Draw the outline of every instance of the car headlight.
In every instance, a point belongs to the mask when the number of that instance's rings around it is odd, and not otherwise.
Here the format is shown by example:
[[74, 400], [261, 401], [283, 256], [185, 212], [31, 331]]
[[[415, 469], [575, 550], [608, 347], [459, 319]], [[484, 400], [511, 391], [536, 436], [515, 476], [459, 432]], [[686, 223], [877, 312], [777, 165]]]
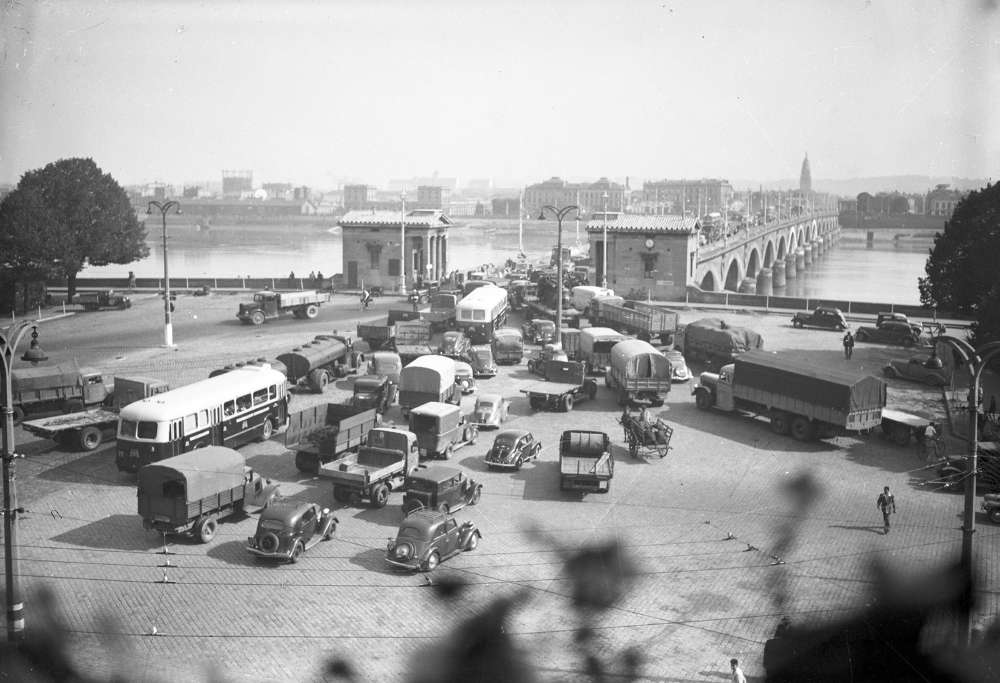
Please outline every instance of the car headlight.
[[405, 560], [411, 558], [413, 555], [413, 548], [411, 544], [407, 543], [401, 543], [395, 547], [394, 551], [396, 559]]

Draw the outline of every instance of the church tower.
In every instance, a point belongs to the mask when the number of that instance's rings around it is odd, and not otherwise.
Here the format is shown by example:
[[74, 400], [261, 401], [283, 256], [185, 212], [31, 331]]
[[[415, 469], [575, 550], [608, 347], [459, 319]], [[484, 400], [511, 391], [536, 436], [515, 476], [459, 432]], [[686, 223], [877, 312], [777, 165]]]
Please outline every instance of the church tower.
[[811, 193], [812, 189], [811, 184], [811, 173], [808, 155], [807, 152], [803, 161], [800, 174], [800, 184], [799, 188], [801, 193], [804, 195]]

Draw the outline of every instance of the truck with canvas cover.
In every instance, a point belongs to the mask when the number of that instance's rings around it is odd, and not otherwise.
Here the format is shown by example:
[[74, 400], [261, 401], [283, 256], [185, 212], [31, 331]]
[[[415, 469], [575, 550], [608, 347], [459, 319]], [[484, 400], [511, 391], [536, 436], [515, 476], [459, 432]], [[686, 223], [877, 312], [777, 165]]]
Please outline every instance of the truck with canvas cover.
[[164, 533], [188, 533], [203, 543], [211, 541], [217, 530], [218, 521], [254, 508], [266, 507], [276, 496], [278, 487], [248, 467], [242, 454], [230, 448], [219, 446], [209, 446], [140, 467], [138, 474], [138, 513], [142, 518], [144, 527]]
[[877, 377], [861, 375], [842, 370], [821, 367], [811, 362], [793, 359], [762, 351], [740, 353], [733, 362], [722, 367], [718, 373], [705, 372], [700, 375], [700, 384], [693, 388], [697, 406], [704, 410], [742, 411], [768, 418], [774, 433], [789, 434], [803, 442], [844, 432], [861, 432], [881, 425], [887, 394], [885, 382]]
[[380, 427], [371, 430], [368, 434], [367, 442], [355, 452], [321, 466], [318, 475], [333, 481], [333, 497], [340, 503], [357, 503], [364, 498], [377, 508], [382, 508], [387, 504], [390, 491], [402, 488], [407, 474], [417, 466], [419, 461], [416, 438], [411, 432], [394, 428]]
[[22, 422], [22, 428], [39, 437], [51, 439], [64, 446], [89, 451], [96, 449], [107, 439], [115, 435], [118, 422], [118, 411], [128, 404], [169, 390], [169, 385], [158, 379], [143, 377], [117, 377], [114, 379], [112, 409], [100, 408]]
[[580, 356], [581, 342], [581, 329], [563, 328], [560, 331], [560, 345], [568, 360], [583, 360]]
[[560, 438], [559, 454], [560, 466], [560, 490], [607, 493], [614, 473], [614, 459], [612, 455], [609, 436], [604, 432], [581, 430], [568, 430], [563, 432]]
[[363, 444], [367, 435], [378, 421], [375, 408], [332, 403], [314, 405], [291, 414], [284, 436], [285, 447], [295, 452], [295, 464], [299, 471], [316, 475], [321, 465], [333, 461]]
[[607, 372], [610, 363], [612, 350], [620, 342], [626, 339], [625, 335], [613, 329], [605, 327], [588, 327], [579, 331], [579, 343], [578, 360], [584, 362], [587, 373], [603, 375]]
[[393, 350], [395, 347], [395, 337], [396, 331], [394, 323], [386, 321], [379, 323], [359, 323], [357, 326], [357, 338], [365, 341], [371, 350]]
[[494, 358], [497, 364], [511, 364], [515, 365], [519, 364], [523, 358], [524, 348], [524, 341], [523, 336], [520, 330], [514, 328], [504, 327], [495, 331], [492, 345]]
[[459, 404], [461, 399], [461, 392], [455, 381], [455, 360], [439, 355], [424, 355], [412, 361], [403, 368], [400, 375], [399, 405], [404, 415], [411, 409], [431, 401]]
[[431, 332], [430, 323], [423, 320], [399, 321], [396, 326], [395, 349], [405, 364], [424, 355], [435, 354], [435, 350], [431, 344]]
[[424, 457], [450, 459], [454, 451], [465, 445], [475, 443], [478, 436], [478, 427], [472, 423], [469, 414], [463, 413], [460, 406], [441, 402], [427, 402], [409, 411], [409, 429], [416, 436], [420, 455]]
[[665, 355], [646, 341], [631, 339], [616, 344], [611, 351], [610, 366], [605, 376], [606, 386], [617, 392], [619, 406], [633, 406], [646, 405], [656, 407], [662, 406], [664, 402], [663, 396], [669, 393], [671, 385], [671, 366]]
[[81, 367], [74, 361], [51, 365], [13, 368], [10, 375], [11, 381], [13, 414], [15, 423], [20, 422], [30, 412], [57, 411], [71, 413], [83, 411], [86, 407], [102, 405], [109, 398], [112, 390], [104, 382], [101, 372], [95, 368]]
[[528, 396], [530, 406], [534, 410], [546, 409], [567, 412], [571, 411], [575, 403], [596, 397], [597, 385], [595, 381], [587, 378], [583, 363], [577, 361], [549, 360], [544, 363], [544, 375], [548, 381], [535, 383], [520, 391]]
[[357, 371], [364, 363], [364, 354], [354, 350], [353, 341], [349, 338], [338, 335], [320, 335], [311, 341], [295, 347], [290, 351], [277, 356], [277, 360], [285, 365], [288, 381], [293, 385], [303, 385], [317, 393], [321, 393], [331, 381]]
[[688, 360], [708, 363], [723, 364], [731, 362], [736, 354], [763, 348], [763, 338], [756, 332], [747, 328], [730, 326], [724, 319], [706, 318], [688, 324], [678, 338], [683, 354]]
[[578, 310], [586, 313], [590, 307], [591, 301], [596, 298], [609, 297], [614, 297], [614, 291], [603, 287], [586, 285], [572, 286], [571, 293], [572, 306]]
[[245, 324], [261, 325], [268, 319], [277, 318], [284, 314], [292, 313], [294, 317], [301, 319], [314, 319], [318, 314], [320, 304], [330, 301], [330, 293], [316, 290], [281, 292], [266, 290], [255, 293], [252, 302], [240, 303], [237, 317]]

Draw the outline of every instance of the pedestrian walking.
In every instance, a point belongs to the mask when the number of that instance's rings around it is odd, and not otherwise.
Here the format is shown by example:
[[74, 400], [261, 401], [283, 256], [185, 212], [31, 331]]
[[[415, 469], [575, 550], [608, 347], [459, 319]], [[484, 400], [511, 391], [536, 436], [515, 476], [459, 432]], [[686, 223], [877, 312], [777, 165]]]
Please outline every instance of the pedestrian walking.
[[855, 342], [855, 338], [851, 330], [847, 330], [843, 338], [843, 344], [845, 359], [851, 359]]
[[732, 683], [748, 683], [744, 673], [739, 665], [738, 659], [733, 658], [730, 660], [731, 672], [731, 679]]
[[128, 271], [128, 290], [134, 290], [136, 286], [136, 279], [135, 275], [133, 271]]
[[926, 462], [930, 463], [938, 460], [941, 456], [939, 452], [941, 448], [940, 435], [936, 426], [933, 422], [929, 422], [924, 430], [922, 443], [921, 445]]
[[888, 534], [890, 530], [890, 514], [896, 513], [896, 508], [894, 498], [888, 486], [885, 486], [883, 492], [877, 497], [876, 505], [882, 512], [884, 523], [884, 535]]

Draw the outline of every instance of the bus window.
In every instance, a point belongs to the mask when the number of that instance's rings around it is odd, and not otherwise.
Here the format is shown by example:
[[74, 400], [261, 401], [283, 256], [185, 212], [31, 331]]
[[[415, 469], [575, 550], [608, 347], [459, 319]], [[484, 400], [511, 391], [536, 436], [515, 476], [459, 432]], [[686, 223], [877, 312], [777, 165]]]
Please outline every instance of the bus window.
[[134, 421], [122, 420], [119, 429], [119, 433], [118, 435], [122, 437], [135, 438], [136, 436], [137, 423]]
[[267, 389], [265, 388], [255, 391], [253, 394], [253, 404], [257, 405], [267, 401], [268, 393]]
[[485, 320], [485, 311], [481, 310], [473, 310], [473, 320], [481, 321]]
[[224, 411], [227, 416], [233, 415], [236, 411], [236, 407], [235, 402], [230, 400], [225, 402], [224, 407]]
[[249, 409], [252, 405], [252, 398], [250, 394], [247, 394], [236, 399], [236, 402], [238, 410], [241, 411]]
[[152, 439], [156, 438], [158, 430], [158, 426], [156, 422], [139, 421], [137, 425], [136, 434], [137, 438], [148, 439]]
[[184, 434], [190, 434], [197, 430], [197, 423], [196, 414], [190, 414], [183, 418]]

